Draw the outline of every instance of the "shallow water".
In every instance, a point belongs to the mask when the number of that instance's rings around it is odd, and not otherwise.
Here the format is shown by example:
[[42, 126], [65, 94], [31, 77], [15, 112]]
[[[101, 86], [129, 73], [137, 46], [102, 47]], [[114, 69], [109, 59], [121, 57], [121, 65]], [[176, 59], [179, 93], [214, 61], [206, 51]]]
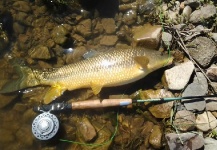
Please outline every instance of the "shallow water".
[[[131, 41], [127, 35], [122, 38], [116, 35], [125, 25], [131, 27], [137, 21], [133, 14], [126, 14], [124, 18], [128, 21], [121, 22], [122, 17], [115, 15], [118, 10], [118, 0], [108, 1], [109, 0], [100, 1], [81, 1], [84, 6], [80, 6], [76, 3], [70, 3], [71, 7], [52, 3], [48, 0], [44, 3], [40, 0], [31, 1], [29, 0], [18, 1], [20, 0], [0, 1], [0, 6], [1, 14], [0, 18], [3, 25], [0, 33], [7, 36], [9, 42], [5, 41], [0, 41], [2, 45], [0, 51], [1, 56], [0, 65], [0, 86], [4, 85], [4, 83], [17, 77], [12, 67], [12, 64], [25, 65], [40, 69], [47, 68], [58, 67], [81, 60], [84, 53], [89, 49], [95, 49], [101, 52], [112, 47], [129, 47]], [[32, 108], [41, 104], [44, 95], [49, 87], [35, 87], [7, 94], [0, 95], [0, 150], [46, 149], [128, 149], [143, 149], [146, 137], [140, 134], [145, 124], [151, 120], [147, 115], [141, 114], [136, 111], [137, 107], [133, 109], [127, 108], [115, 108], [73, 111], [68, 111], [56, 114], [60, 122], [60, 128], [58, 133], [52, 140], [46, 141], [37, 140], [32, 133], [32, 122], [38, 114], [34, 112]], [[157, 73], [153, 73], [146, 78], [134, 83], [116, 88], [104, 88], [100, 95], [103, 100], [111, 95], [121, 95], [119, 98], [133, 93], [140, 89], [147, 89], [157, 87], [164, 70], [161, 70]], [[69, 102], [89, 99], [96, 99], [100, 96], [94, 96], [91, 90], [87, 89], [80, 89], [82, 90], [68, 91], [56, 100], [60, 102], [65, 101]], [[98, 135], [93, 139], [85, 141], [83, 135], [88, 134], [79, 126], [85, 126], [90, 122], [95, 129]], [[106, 27], [106, 31], [102, 31], [102, 24], [96, 24], [103, 18], [115, 18], [106, 22], [112, 25]], [[112, 35], [111, 41], [117, 38], [115, 42], [101, 41], [103, 35]], [[69, 52], [65, 53], [66, 49], [75, 49], [72, 54]], [[89, 12], [84, 11], [83, 8], [89, 9]], [[65, 139], [70, 141], [62, 141], [59, 139]], [[119, 138], [122, 134], [127, 136]], [[139, 22], [140, 25], [146, 22]], [[65, 24], [63, 29], [61, 24]], [[118, 122], [121, 123], [118, 127]], [[40, 51], [33, 51], [39, 49]], [[114, 23], [115, 27], [111, 24]]]

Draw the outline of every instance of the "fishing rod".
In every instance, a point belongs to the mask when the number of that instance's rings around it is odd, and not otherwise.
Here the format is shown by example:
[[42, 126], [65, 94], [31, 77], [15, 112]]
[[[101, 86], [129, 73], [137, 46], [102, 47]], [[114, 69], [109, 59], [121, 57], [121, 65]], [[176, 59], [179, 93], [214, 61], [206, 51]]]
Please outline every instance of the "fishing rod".
[[130, 105], [134, 103], [155, 102], [165, 102], [179, 100], [190, 99], [188, 100], [196, 99], [217, 97], [217, 94], [214, 95], [198, 96], [174, 97], [161, 98], [147, 99], [141, 99], [137, 100], [129, 99], [105, 99], [101, 100], [99, 99], [91, 100], [87, 100], [75, 102], [68, 103], [64, 102], [60, 103], [56, 103], [45, 105], [37, 106], [33, 107], [33, 110], [38, 113], [41, 113], [33, 120], [32, 127], [32, 132], [35, 137], [40, 140], [48, 140], [54, 137], [58, 131], [59, 127], [59, 121], [57, 117], [52, 113], [57, 112], [59, 112], [65, 110], [80, 110], [85, 109], [102, 108], [109, 107], [126, 106]]

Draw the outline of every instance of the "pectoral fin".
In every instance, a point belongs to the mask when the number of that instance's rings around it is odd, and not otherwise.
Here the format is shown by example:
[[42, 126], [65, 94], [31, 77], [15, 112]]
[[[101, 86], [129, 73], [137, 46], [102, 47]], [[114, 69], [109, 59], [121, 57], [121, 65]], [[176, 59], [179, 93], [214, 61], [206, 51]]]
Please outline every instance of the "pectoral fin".
[[95, 83], [92, 83], [91, 81], [91, 85], [90, 85], [92, 90], [95, 95], [99, 94], [99, 93], [101, 90], [103, 86], [99, 84]]
[[66, 89], [62, 87], [59, 85], [54, 85], [56, 86], [52, 86], [47, 92], [44, 97], [44, 103], [47, 104], [48, 104], [54, 100], [58, 97], [61, 96]]
[[148, 69], [149, 59], [145, 56], [138, 56], [134, 57], [134, 59], [140, 70], [141, 69]]

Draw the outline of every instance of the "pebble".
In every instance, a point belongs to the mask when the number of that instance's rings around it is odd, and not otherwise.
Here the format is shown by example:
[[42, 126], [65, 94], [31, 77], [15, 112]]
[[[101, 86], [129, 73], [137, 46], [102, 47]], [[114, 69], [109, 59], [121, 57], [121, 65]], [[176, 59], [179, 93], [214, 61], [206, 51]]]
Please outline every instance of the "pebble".
[[193, 113], [190, 111], [184, 110], [180, 110], [182, 111], [179, 111], [176, 113], [174, 122], [173, 122], [175, 127], [182, 131], [190, 131], [194, 129], [195, 128], [196, 118], [194, 114], [195, 113]]
[[159, 149], [162, 147], [162, 143], [161, 143], [163, 132], [162, 134], [161, 127], [157, 125], [154, 125], [153, 128], [152, 134], [151, 132], [149, 139], [149, 143], [154, 147], [152, 148]]
[[21, 34], [25, 32], [25, 27], [19, 23], [18, 22], [14, 22], [13, 25], [13, 29], [16, 34]]
[[[195, 150], [203, 148], [204, 144], [204, 140], [203, 137], [197, 134], [193, 133], [188, 133], [188, 132], [186, 133], [182, 133], [178, 134], [172, 133], [166, 134], [166, 139], [170, 150]], [[182, 139], [182, 142], [179, 140]], [[183, 141], [183, 145], [182, 143]]]
[[[207, 81], [205, 77], [202, 73], [198, 72], [197, 71], [197, 75], [194, 78], [193, 83], [189, 84], [184, 91], [182, 95], [182, 97], [189, 96], [202, 96], [206, 94], [207, 94], [208, 90], [208, 85]], [[190, 99], [182, 100], [182, 102], [186, 108], [187, 110], [192, 111], [203, 111], [205, 109], [206, 105], [205, 100], [202, 98], [198, 98], [194, 99]]]
[[130, 25], [134, 23], [135, 23], [135, 22], [137, 18], [137, 12], [134, 10], [130, 10], [128, 11], [124, 14], [122, 19], [124, 23], [125, 24]]
[[210, 79], [213, 81], [217, 81], [217, 65], [214, 64], [212, 65], [207, 69], [206, 74], [209, 78]]
[[190, 14], [190, 18], [189, 21], [193, 23], [199, 23], [204, 21], [204, 19], [208, 19], [216, 14], [216, 7], [214, 5], [210, 4], [207, 5], [202, 7], [198, 10], [193, 11], [191, 15]]
[[167, 47], [171, 46], [172, 42], [171, 44], [172, 40], [172, 35], [170, 33], [166, 32], [162, 32], [162, 40], [164, 43], [166, 47]]
[[170, 69], [168, 69], [164, 72], [164, 76], [162, 80], [165, 81], [165, 86], [172, 90], [182, 90], [186, 85], [189, 81], [194, 69], [194, 65], [193, 62], [189, 61], [182, 63]]
[[[191, 42], [190, 42], [186, 45], [189, 52], [192, 57], [203, 67], [208, 67], [208, 66], [213, 58], [216, 54], [217, 50], [215, 43], [210, 39], [206, 37], [205, 37], [200, 36], [196, 38]], [[196, 45], [196, 47], [192, 47], [192, 45]]]
[[100, 41], [100, 45], [109, 46], [114, 46], [118, 40], [118, 37], [115, 35], [106, 35], [108, 36], [103, 36]]
[[116, 29], [115, 20], [111, 18], [104, 18], [101, 20], [102, 24], [102, 25], [106, 33], [109, 34], [115, 33]]
[[137, 27], [135, 27], [132, 29], [133, 35], [133, 41], [132, 45], [135, 46], [142, 46], [150, 48], [154, 48], [154, 49], [158, 47], [159, 45], [161, 35], [162, 27], [158, 25], [155, 25], [153, 26], [149, 24], [145, 24], [145, 25]]
[[206, 110], [209, 111], [216, 111], [217, 109], [217, 98], [207, 98], [206, 101]]
[[185, 6], [183, 10], [182, 14], [184, 17], [186, 22], [187, 21], [188, 21], [192, 12], [192, 10], [190, 6]]
[[212, 114], [212, 113], [208, 111], [201, 114], [198, 114], [196, 118], [196, 127], [200, 130], [204, 132], [206, 132], [210, 130], [215, 128], [217, 125], [216, 119]]
[[55, 43], [60, 44], [64, 44], [67, 39], [66, 35], [70, 33], [69, 32], [63, 25], [59, 25], [55, 27], [54, 28], [51, 32], [52, 39], [53, 39]]
[[204, 139], [205, 145], [204, 146], [204, 150], [216, 150], [217, 144], [217, 140], [209, 137], [207, 137]]

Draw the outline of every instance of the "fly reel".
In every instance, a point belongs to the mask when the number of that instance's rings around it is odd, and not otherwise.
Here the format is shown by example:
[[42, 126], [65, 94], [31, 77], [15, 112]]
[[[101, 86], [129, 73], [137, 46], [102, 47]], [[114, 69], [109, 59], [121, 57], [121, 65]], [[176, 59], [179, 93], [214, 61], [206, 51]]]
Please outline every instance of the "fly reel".
[[58, 131], [59, 127], [59, 121], [57, 117], [49, 112], [43, 112], [43, 113], [39, 115], [33, 120], [32, 127], [32, 132], [35, 137], [40, 140], [48, 140], [54, 137]]

